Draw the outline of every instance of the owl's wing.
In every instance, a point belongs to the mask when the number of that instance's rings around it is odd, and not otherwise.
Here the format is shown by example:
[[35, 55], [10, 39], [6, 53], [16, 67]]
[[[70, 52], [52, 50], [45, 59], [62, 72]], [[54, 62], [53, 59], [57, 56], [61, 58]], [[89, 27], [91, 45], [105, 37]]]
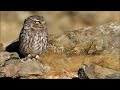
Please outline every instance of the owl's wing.
[[20, 42], [25, 43], [28, 41], [31, 35], [30, 34], [30, 30], [29, 29], [25, 29], [23, 28], [20, 33], [19, 40]]

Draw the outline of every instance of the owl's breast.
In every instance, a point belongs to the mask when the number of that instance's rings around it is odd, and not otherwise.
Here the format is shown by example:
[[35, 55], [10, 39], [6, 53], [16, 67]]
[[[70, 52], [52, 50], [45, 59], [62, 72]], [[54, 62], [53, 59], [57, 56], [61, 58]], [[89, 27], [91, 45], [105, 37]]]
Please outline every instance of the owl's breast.
[[36, 54], [41, 54], [47, 47], [48, 39], [47, 32], [43, 31], [45, 32], [22, 32], [20, 35], [20, 51], [23, 55], [27, 56], [25, 55], [31, 54], [38, 55]]
[[35, 33], [34, 37], [32, 39], [32, 44], [31, 48], [32, 52], [36, 53], [40, 53], [41, 52], [46, 48], [47, 42], [47, 37], [43, 35], [42, 34], [42, 33], [37, 34], [39, 33]]

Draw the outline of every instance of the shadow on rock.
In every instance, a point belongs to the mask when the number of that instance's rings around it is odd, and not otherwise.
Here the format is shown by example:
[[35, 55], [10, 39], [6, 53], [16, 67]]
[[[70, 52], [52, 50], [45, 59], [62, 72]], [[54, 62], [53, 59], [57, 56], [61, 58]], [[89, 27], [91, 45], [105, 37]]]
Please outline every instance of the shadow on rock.
[[19, 41], [17, 41], [12, 43], [6, 47], [6, 51], [11, 52], [17, 52], [18, 53], [20, 58], [23, 58], [26, 57], [22, 55], [19, 50]]

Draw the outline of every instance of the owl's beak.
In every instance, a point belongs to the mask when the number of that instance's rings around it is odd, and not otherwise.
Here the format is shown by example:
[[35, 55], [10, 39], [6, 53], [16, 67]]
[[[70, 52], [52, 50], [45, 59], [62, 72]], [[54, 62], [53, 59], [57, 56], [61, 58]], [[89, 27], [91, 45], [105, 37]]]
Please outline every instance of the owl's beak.
[[36, 22], [36, 25], [40, 27], [44, 27], [45, 22], [44, 24], [44, 22], [38, 23], [40, 22]]
[[40, 24], [39, 22], [39, 27], [44, 27], [44, 24], [42, 23]]
[[39, 24], [39, 27], [44, 27], [44, 25], [43, 24]]

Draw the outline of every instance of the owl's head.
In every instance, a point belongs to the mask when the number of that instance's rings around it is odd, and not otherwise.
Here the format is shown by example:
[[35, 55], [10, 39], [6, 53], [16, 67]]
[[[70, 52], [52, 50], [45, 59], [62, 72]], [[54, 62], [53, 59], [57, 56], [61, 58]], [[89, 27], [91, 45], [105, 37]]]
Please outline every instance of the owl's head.
[[35, 30], [42, 29], [46, 28], [46, 22], [44, 17], [42, 16], [29, 16], [26, 20], [25, 18], [24, 25], [24, 29], [31, 29]]

